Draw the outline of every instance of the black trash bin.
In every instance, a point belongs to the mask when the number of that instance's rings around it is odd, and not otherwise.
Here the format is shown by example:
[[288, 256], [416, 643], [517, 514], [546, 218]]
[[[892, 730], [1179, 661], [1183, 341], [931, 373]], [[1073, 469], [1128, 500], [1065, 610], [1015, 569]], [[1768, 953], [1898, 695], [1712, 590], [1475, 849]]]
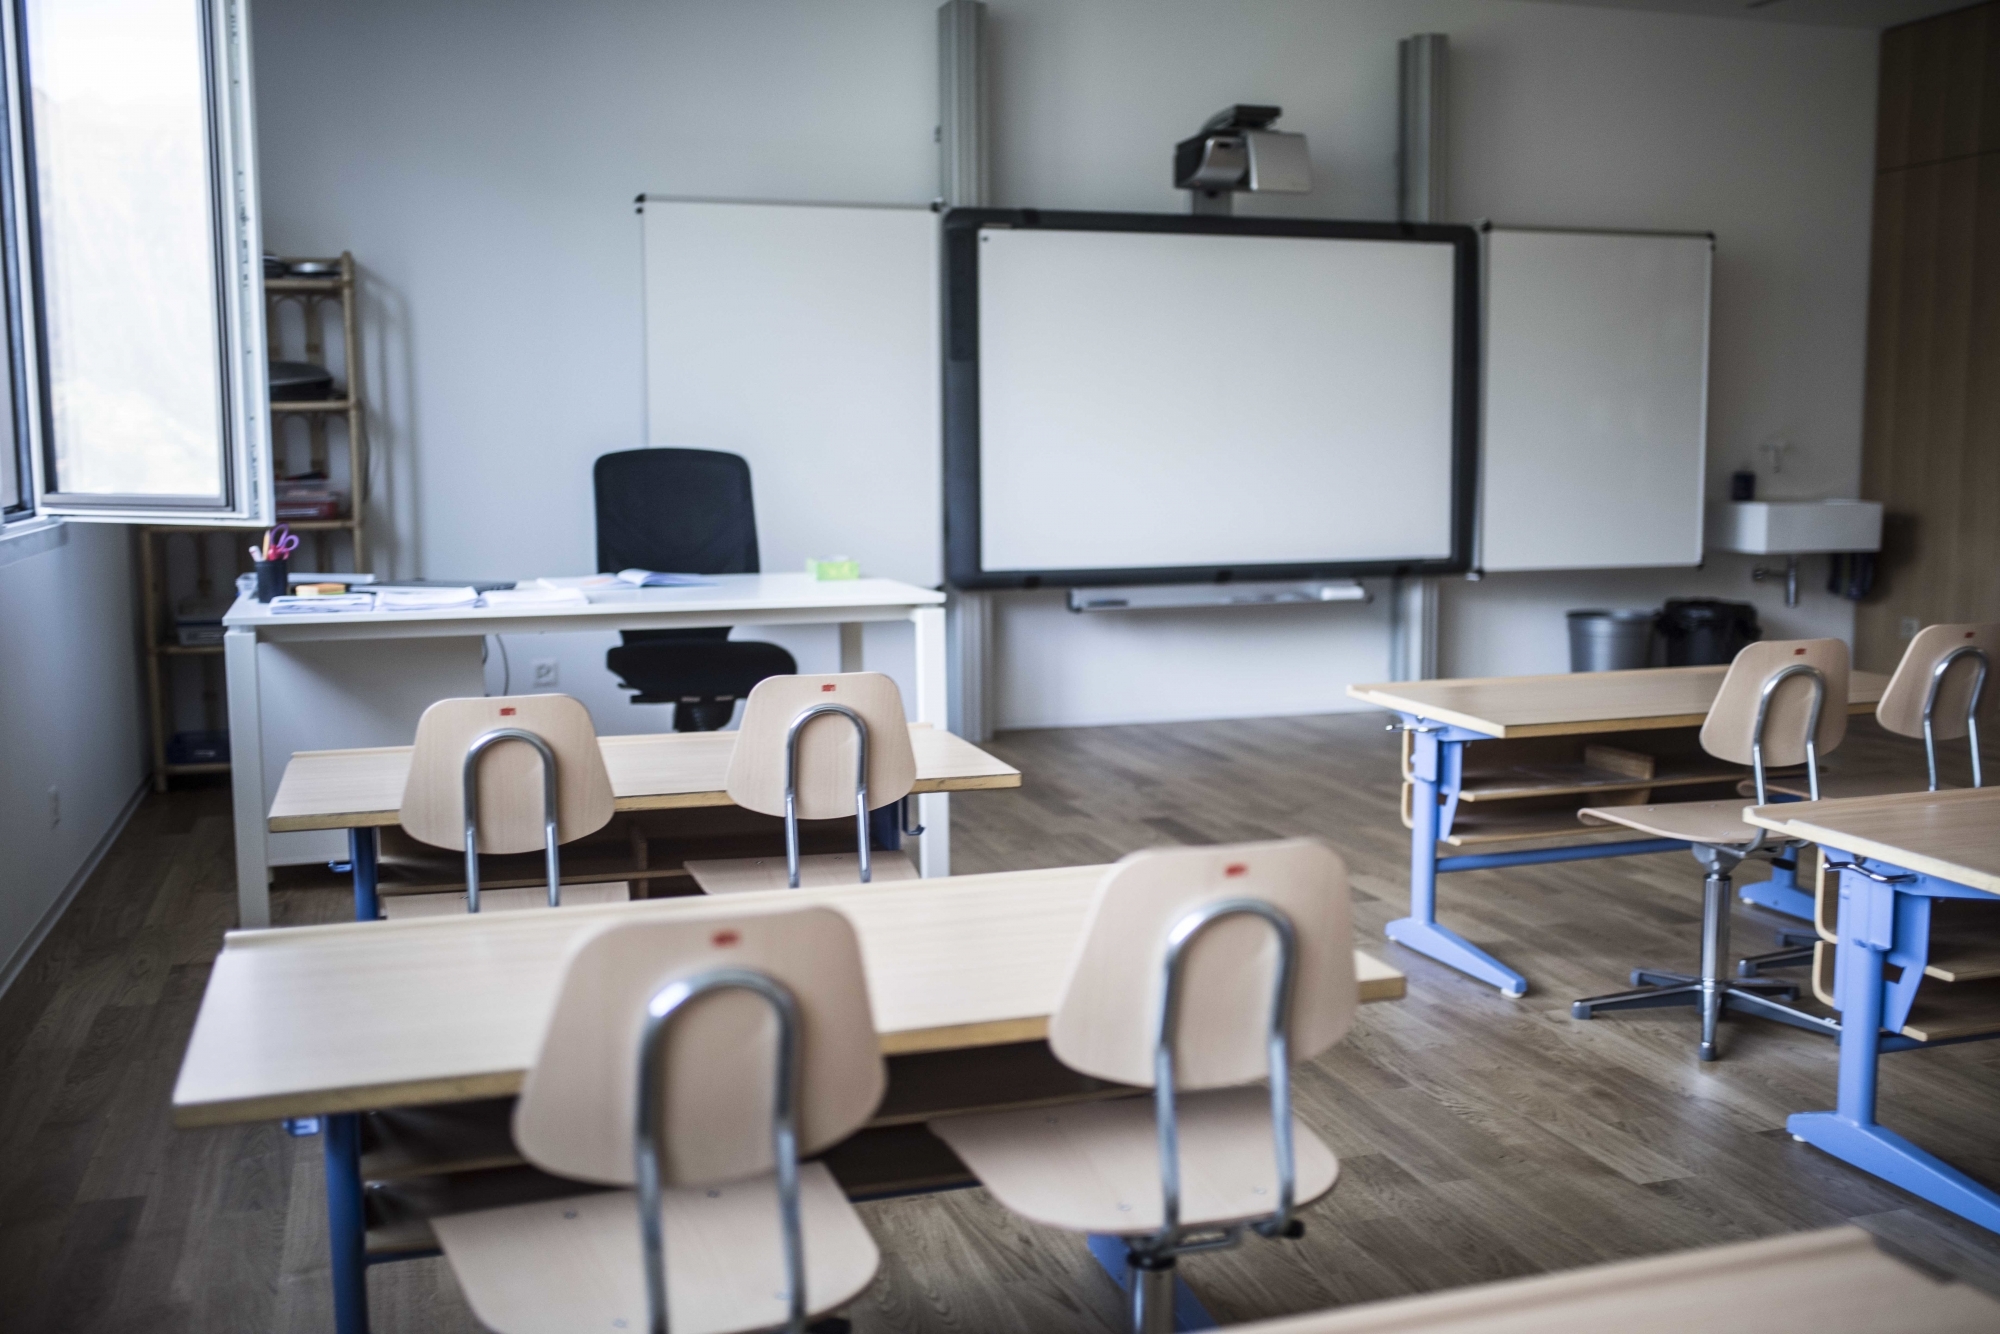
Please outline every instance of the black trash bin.
[[1665, 642], [1668, 666], [1718, 665], [1730, 663], [1743, 647], [1760, 639], [1762, 632], [1754, 605], [1714, 599], [1668, 599], [1660, 615], [1658, 629]]

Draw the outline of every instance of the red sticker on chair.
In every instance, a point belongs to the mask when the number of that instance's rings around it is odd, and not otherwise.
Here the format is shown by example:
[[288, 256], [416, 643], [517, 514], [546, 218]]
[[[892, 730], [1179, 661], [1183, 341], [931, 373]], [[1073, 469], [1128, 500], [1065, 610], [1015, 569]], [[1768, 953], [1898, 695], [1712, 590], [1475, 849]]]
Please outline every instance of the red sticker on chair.
[[1249, 868], [1245, 863], [1234, 863], [1226, 866], [1225, 871], [1225, 877], [1239, 877], [1247, 874]]
[[836, 684], [832, 683], [824, 683], [821, 688], [822, 692], [832, 692], [836, 690]]
[[1805, 654], [1807, 650], [1802, 647], [1794, 650], [1796, 656]]
[[714, 933], [711, 938], [711, 942], [714, 947], [721, 948], [732, 947], [740, 943], [740, 934], [733, 930], [722, 930]]
[[512, 716], [516, 714], [518, 710], [514, 707], [510, 706], [499, 709], [501, 716]]

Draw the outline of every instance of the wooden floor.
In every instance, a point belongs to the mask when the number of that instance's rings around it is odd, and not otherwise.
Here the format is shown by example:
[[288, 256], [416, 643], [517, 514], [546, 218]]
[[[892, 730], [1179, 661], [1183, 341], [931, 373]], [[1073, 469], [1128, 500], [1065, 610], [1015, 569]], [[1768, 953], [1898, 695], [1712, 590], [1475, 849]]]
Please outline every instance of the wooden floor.
[[[1688, 1011], [1652, 1011], [1577, 1023], [1566, 1012], [1571, 997], [1620, 988], [1633, 964], [1692, 967], [1697, 953], [1698, 869], [1685, 853], [1446, 877], [1443, 918], [1527, 973], [1532, 991], [1516, 1002], [1382, 941], [1382, 923], [1405, 912], [1407, 844], [1394, 807], [1394, 743], [1373, 715], [1008, 734], [992, 747], [1026, 774], [1021, 790], [965, 795], [954, 802], [954, 862], [964, 872], [1109, 860], [1138, 846], [1316, 834], [1349, 857], [1363, 939], [1411, 975], [1406, 1001], [1365, 1007], [1351, 1037], [1298, 1076], [1300, 1110], [1343, 1159], [1337, 1190], [1307, 1213], [1307, 1237], [1186, 1260], [1187, 1280], [1224, 1323], [1856, 1220], [1934, 1265], [2000, 1293], [2000, 1240], [1789, 1139], [1786, 1113], [1832, 1105], [1836, 1056], [1830, 1042], [1771, 1024], [1734, 1020], [1724, 1061], [1698, 1066]], [[291, 1139], [275, 1124], [176, 1132], [167, 1100], [210, 962], [234, 913], [226, 787], [151, 797], [0, 1007], [0, 1331], [330, 1330], [318, 1139]], [[863, 1206], [884, 1253], [880, 1278], [852, 1312], [857, 1331], [1115, 1331], [1116, 1293], [1076, 1238], [1020, 1223], [975, 1190]], [[1981, 1179], [2000, 1181], [2000, 1042], [1893, 1056], [1883, 1065], [1881, 1119]], [[371, 1307], [378, 1334], [476, 1330], [442, 1260], [373, 1269]], [[285, 924], [339, 919], [352, 901], [327, 888], [279, 893], [275, 910]], [[1738, 953], [1769, 947], [1755, 914], [1737, 913]], [[1869, 724], [1848, 744], [1858, 751], [1895, 745]]]

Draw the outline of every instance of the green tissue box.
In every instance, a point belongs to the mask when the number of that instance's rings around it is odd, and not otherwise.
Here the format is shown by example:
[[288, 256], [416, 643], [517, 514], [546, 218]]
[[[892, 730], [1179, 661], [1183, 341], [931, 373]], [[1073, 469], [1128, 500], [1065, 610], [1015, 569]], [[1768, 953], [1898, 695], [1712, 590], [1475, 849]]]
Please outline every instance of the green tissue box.
[[859, 560], [843, 557], [827, 559], [807, 559], [806, 564], [807, 572], [817, 579], [822, 581], [841, 580], [855, 580], [860, 578]]

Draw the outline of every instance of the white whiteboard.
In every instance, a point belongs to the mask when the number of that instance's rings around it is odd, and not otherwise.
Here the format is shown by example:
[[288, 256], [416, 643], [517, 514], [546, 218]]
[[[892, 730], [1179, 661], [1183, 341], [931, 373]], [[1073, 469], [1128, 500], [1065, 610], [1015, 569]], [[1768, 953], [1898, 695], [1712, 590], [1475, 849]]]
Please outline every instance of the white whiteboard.
[[1485, 239], [1486, 366], [1478, 566], [1489, 571], [1696, 565], [1701, 561], [1712, 240], [1706, 236], [1493, 229]]
[[648, 196], [643, 203], [647, 442], [653, 445], [723, 450], [740, 454], [751, 464], [762, 568], [768, 571], [799, 570], [808, 557], [853, 556], [866, 574], [935, 587], [942, 579], [940, 496], [936, 217], [928, 209], [671, 200]]
[[991, 228], [979, 232], [979, 480], [981, 565], [985, 571], [1092, 570], [1449, 558], [1452, 553], [1455, 254], [1450, 243], [1244, 235]]

